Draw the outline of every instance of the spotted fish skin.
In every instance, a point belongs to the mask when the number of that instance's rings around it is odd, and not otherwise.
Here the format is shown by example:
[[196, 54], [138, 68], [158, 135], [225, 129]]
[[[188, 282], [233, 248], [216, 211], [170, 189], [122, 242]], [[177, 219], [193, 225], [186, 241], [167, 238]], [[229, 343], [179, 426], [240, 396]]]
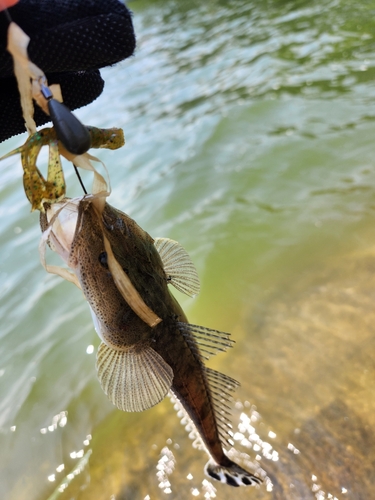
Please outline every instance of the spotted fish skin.
[[[100, 217], [91, 201], [83, 199], [78, 205], [76, 226], [67, 264], [74, 270], [93, 313], [94, 322], [99, 335], [103, 341], [98, 351], [97, 362], [98, 375], [104, 391], [116, 406], [127, 411], [141, 411], [158, 403], [169, 391], [176, 402], [194, 425], [195, 435], [211, 458], [204, 471], [212, 478], [235, 487], [261, 484], [261, 478], [245, 470], [229, 459], [225, 452], [229, 444], [231, 426], [228, 418], [230, 394], [238, 385], [236, 381], [216, 371], [206, 368], [203, 361], [206, 354], [210, 355], [227, 349], [232, 344], [228, 334], [189, 324], [184, 312], [169, 290], [168, 285], [173, 279], [173, 269], [167, 273], [153, 238], [132, 219], [107, 203]], [[162, 321], [153, 327], [142, 321], [122, 296], [113, 279], [106, 258], [104, 238], [109, 241], [115, 258], [146, 304]], [[42, 229], [48, 228], [48, 209], [46, 214], [41, 214]]]

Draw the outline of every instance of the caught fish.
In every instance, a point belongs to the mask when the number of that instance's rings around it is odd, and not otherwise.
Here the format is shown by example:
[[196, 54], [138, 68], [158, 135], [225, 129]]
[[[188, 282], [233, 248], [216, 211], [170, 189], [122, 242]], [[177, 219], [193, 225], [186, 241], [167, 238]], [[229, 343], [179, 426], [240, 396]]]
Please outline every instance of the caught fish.
[[[260, 484], [263, 480], [234, 463], [224, 452], [230, 445], [231, 433], [229, 400], [238, 383], [231, 378], [205, 366], [203, 360], [220, 351], [224, 351], [232, 345], [229, 334], [190, 324], [180, 306], [168, 289], [168, 284], [193, 297], [199, 292], [199, 280], [194, 266], [185, 250], [175, 241], [163, 238], [154, 239], [128, 216], [106, 203], [99, 210], [91, 196], [63, 201], [46, 207], [45, 213], [41, 212], [41, 228], [48, 233], [48, 243], [64, 260], [73, 272], [90, 306], [96, 330], [102, 341], [97, 352], [96, 367], [101, 386], [113, 404], [123, 411], [140, 412], [157, 404], [169, 393], [184, 415], [188, 416], [195, 428], [193, 435], [211, 457], [204, 470], [211, 478], [233, 486], [251, 486]], [[117, 270], [125, 280], [123, 287], [117, 277]]]

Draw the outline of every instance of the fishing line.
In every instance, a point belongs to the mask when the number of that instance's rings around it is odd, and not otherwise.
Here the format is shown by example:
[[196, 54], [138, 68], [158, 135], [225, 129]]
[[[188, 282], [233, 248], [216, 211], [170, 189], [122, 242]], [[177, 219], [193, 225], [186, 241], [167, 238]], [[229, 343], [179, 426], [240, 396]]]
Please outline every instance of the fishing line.
[[74, 169], [79, 181], [82, 188], [86, 196], [88, 194], [81, 177], [77, 167], [73, 162]]
[[6, 7], [3, 11], [9, 23], [9, 25], [12, 21], [12, 19], [9, 12], [7, 8]]
[[13, 20], [8, 9], [10, 8], [8, 7], [12, 7], [20, 1], [18, 0], [0, 0], [0, 11], [3, 11], [10, 25], [13, 21]]

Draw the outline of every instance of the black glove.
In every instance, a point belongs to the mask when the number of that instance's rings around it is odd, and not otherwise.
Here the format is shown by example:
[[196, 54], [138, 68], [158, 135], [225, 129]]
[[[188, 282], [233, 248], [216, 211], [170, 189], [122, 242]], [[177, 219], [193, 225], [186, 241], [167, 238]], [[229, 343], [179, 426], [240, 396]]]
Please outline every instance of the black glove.
[[[120, 0], [21, 0], [18, 4], [9, 9], [10, 16], [26, 33], [30, 38], [28, 53], [31, 60], [45, 72], [49, 84], [60, 83], [64, 102], [72, 110], [90, 103], [101, 94], [104, 84], [98, 69], [118, 62], [133, 54], [135, 46], [135, 37], [130, 12]], [[20, 104], [20, 99], [16, 80], [13, 74], [13, 61], [6, 49], [8, 21], [4, 12], [0, 12], [0, 142], [14, 135], [25, 132], [25, 127]], [[51, 119], [36, 105], [34, 118], [38, 126], [44, 124]]]

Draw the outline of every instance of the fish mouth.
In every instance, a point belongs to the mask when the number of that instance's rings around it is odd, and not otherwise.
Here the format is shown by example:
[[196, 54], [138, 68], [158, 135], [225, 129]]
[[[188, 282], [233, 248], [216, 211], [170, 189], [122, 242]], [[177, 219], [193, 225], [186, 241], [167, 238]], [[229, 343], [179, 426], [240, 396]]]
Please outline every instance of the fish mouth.
[[68, 264], [70, 253], [76, 230], [78, 218], [78, 209], [81, 199], [66, 199], [48, 206], [45, 211], [48, 224], [53, 226], [49, 239], [49, 243], [52, 249]]

